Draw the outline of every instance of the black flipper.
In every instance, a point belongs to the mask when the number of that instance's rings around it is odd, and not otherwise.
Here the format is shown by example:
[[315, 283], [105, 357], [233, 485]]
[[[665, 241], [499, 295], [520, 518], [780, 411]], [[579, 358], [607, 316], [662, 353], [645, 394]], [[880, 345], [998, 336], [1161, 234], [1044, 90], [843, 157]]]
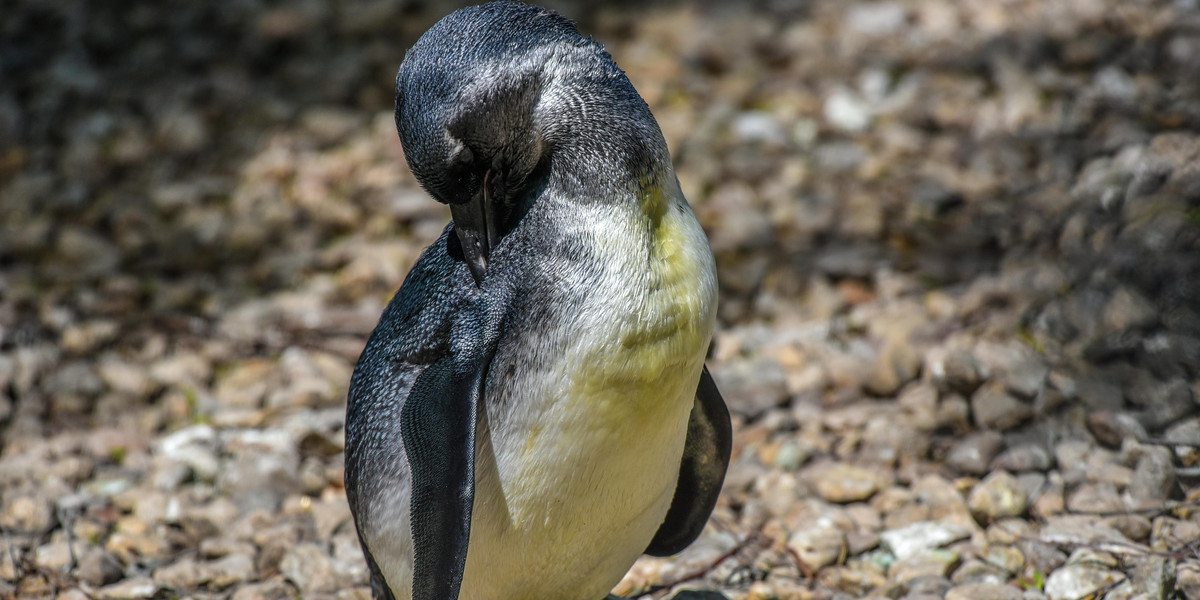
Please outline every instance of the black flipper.
[[412, 472], [411, 523], [414, 552], [412, 600], [454, 600], [458, 598], [467, 554], [474, 494], [474, 462], [477, 419], [488, 363], [487, 356], [470, 358], [447, 356], [430, 365], [415, 381], [401, 412], [401, 434]]
[[689, 420], [688, 431], [677, 485], [670, 509], [647, 549], [645, 553], [655, 556], [666, 556], [678, 553], [698, 537], [705, 525], [718, 499], [731, 455], [732, 433], [728, 410], [708, 370], [705, 366], [700, 378], [693, 408]]

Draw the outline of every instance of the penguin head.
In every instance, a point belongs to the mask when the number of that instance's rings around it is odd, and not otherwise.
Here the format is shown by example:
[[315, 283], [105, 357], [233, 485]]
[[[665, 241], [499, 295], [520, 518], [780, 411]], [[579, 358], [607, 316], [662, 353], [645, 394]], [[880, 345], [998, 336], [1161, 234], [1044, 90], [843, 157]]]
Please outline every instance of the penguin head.
[[[657, 126], [644, 102], [601, 45], [581, 35], [572, 22], [548, 10], [518, 2], [505, 1], [461, 9], [445, 17], [426, 32], [407, 53], [397, 75], [395, 118], [406, 160], [418, 181], [435, 199], [450, 206], [463, 254], [478, 285], [483, 279], [490, 250], [521, 215], [531, 187], [546, 176], [553, 161], [559, 169], [574, 170], [570, 179], [586, 183], [591, 174], [585, 160], [551, 160], [565, 147], [589, 146], [585, 156], [637, 156], [631, 160], [647, 160], [641, 147], [666, 149]], [[613, 132], [633, 130], [623, 137]]]

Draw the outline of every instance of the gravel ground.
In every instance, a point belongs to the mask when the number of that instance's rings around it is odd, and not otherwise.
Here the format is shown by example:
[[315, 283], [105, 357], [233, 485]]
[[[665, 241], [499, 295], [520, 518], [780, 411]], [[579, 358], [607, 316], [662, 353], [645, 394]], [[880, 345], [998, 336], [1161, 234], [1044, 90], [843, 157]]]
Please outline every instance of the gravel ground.
[[[632, 596], [680, 582], [742, 599], [1200, 599], [1200, 78], [1200, 8], [1195, 0], [961, 0], [763, 0], [751, 8], [647, 2], [590, 9], [554, 4], [606, 44], [657, 114], [672, 148], [682, 185], [710, 236], [720, 270], [722, 307], [710, 366], [735, 416], [735, 456], [721, 502], [703, 538], [678, 557], [640, 560], [617, 591]], [[0, 21], [0, 597], [126, 600], [154, 598], [366, 599], [367, 579], [341, 488], [344, 396], [353, 362], [391, 293], [449, 215], [421, 192], [404, 166], [391, 117], [392, 79], [406, 47], [451, 5], [390, 0], [188, 3], [14, 0]]]

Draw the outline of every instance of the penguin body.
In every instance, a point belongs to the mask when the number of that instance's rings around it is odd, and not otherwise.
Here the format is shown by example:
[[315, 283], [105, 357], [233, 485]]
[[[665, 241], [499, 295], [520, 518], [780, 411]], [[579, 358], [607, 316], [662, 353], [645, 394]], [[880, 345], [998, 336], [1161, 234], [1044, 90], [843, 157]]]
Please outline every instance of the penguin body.
[[602, 48], [554, 13], [512, 1], [458, 10], [432, 28], [409, 52], [397, 78], [397, 123], [412, 172], [436, 199], [450, 204], [454, 220], [418, 261], [389, 305], [356, 366], [348, 401], [346, 435], [346, 489], [378, 598], [498, 600], [601, 600], [641, 553], [673, 554], [697, 536], [716, 500], [729, 456], [729, 416], [702, 363], [715, 323], [716, 283], [714, 263], [704, 235], [679, 188], [660, 132], [647, 107]]

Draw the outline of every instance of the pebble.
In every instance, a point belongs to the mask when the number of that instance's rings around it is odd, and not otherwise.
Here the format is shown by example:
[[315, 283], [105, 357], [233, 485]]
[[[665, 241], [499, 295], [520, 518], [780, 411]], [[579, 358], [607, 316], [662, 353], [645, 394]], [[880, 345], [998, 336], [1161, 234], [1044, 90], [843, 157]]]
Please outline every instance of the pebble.
[[881, 544], [897, 558], [903, 560], [925, 552], [937, 549], [970, 536], [971, 530], [956, 525], [931, 521], [925, 521], [916, 523], [897, 529], [885, 531], [880, 534]]
[[1028, 499], [1025, 489], [1016, 478], [1006, 472], [998, 471], [989, 475], [973, 488], [967, 498], [967, 504], [973, 516], [982, 523], [989, 523], [1003, 518], [1021, 516], [1028, 508]]
[[982, 429], [1010, 429], [1025, 422], [1033, 416], [1033, 411], [1030, 405], [1018, 399], [995, 386], [990, 385], [981, 388], [972, 395], [970, 402], [971, 413], [976, 426]]
[[1003, 584], [981, 583], [968, 583], [952, 587], [945, 595], [945, 600], [1023, 600], [1023, 595], [1019, 588]]
[[1034, 471], [1044, 472], [1054, 466], [1053, 457], [1049, 451], [1041, 445], [1032, 443], [1011, 444], [993, 460], [990, 466], [991, 470], [1002, 470], [1015, 473]]
[[827, 520], [819, 520], [808, 526], [794, 532], [788, 537], [787, 546], [793, 552], [807, 565], [812, 569], [817, 570], [837, 562], [844, 557], [847, 550], [846, 540], [842, 531], [831, 522]]
[[933, 380], [942, 390], [955, 392], [967, 396], [973, 394], [987, 378], [987, 367], [977, 360], [968, 350], [956, 349], [947, 352], [942, 358], [931, 361], [930, 368]]
[[263, 581], [240, 586], [232, 595], [231, 600], [289, 600], [295, 596], [295, 590], [283, 580], [283, 576], [275, 576]]
[[835, 463], [810, 472], [815, 489], [819, 497], [827, 501], [842, 504], [867, 500], [880, 489], [881, 483], [879, 476], [873, 471], [862, 467], [841, 463]]
[[1175, 586], [1186, 600], [1200, 600], [1200, 564], [1193, 562], [1187, 562], [1179, 565], [1176, 576]]
[[312, 543], [302, 543], [288, 550], [280, 562], [279, 571], [303, 593], [308, 594], [335, 591], [339, 586], [330, 558], [320, 547]]
[[997, 432], [989, 430], [985, 430], [972, 433], [957, 442], [946, 457], [946, 464], [960, 473], [966, 475], [984, 475], [988, 472], [993, 459], [1000, 451], [1004, 445], [1003, 437]]
[[952, 550], [942, 549], [921, 552], [903, 559], [899, 559], [892, 563], [888, 570], [888, 577], [890, 581], [904, 583], [918, 578], [931, 577], [945, 578], [959, 562], [960, 558], [959, 553]]
[[16, 496], [5, 503], [4, 513], [0, 515], [0, 525], [11, 531], [20, 535], [39, 536], [53, 527], [56, 521], [52, 505], [44, 499], [28, 496]]
[[1009, 573], [1002, 568], [978, 559], [970, 559], [963, 562], [961, 566], [955, 570], [951, 578], [952, 582], [957, 585], [968, 584], [1003, 584], [1010, 579]]
[[99, 596], [108, 600], [138, 600], [152, 598], [159, 592], [160, 588], [150, 577], [135, 577], [103, 587], [98, 590]]
[[1069, 564], [1056, 570], [1048, 575], [1045, 581], [1045, 593], [1050, 600], [1080, 600], [1125, 579], [1124, 574], [1114, 570], [1091, 564]]

